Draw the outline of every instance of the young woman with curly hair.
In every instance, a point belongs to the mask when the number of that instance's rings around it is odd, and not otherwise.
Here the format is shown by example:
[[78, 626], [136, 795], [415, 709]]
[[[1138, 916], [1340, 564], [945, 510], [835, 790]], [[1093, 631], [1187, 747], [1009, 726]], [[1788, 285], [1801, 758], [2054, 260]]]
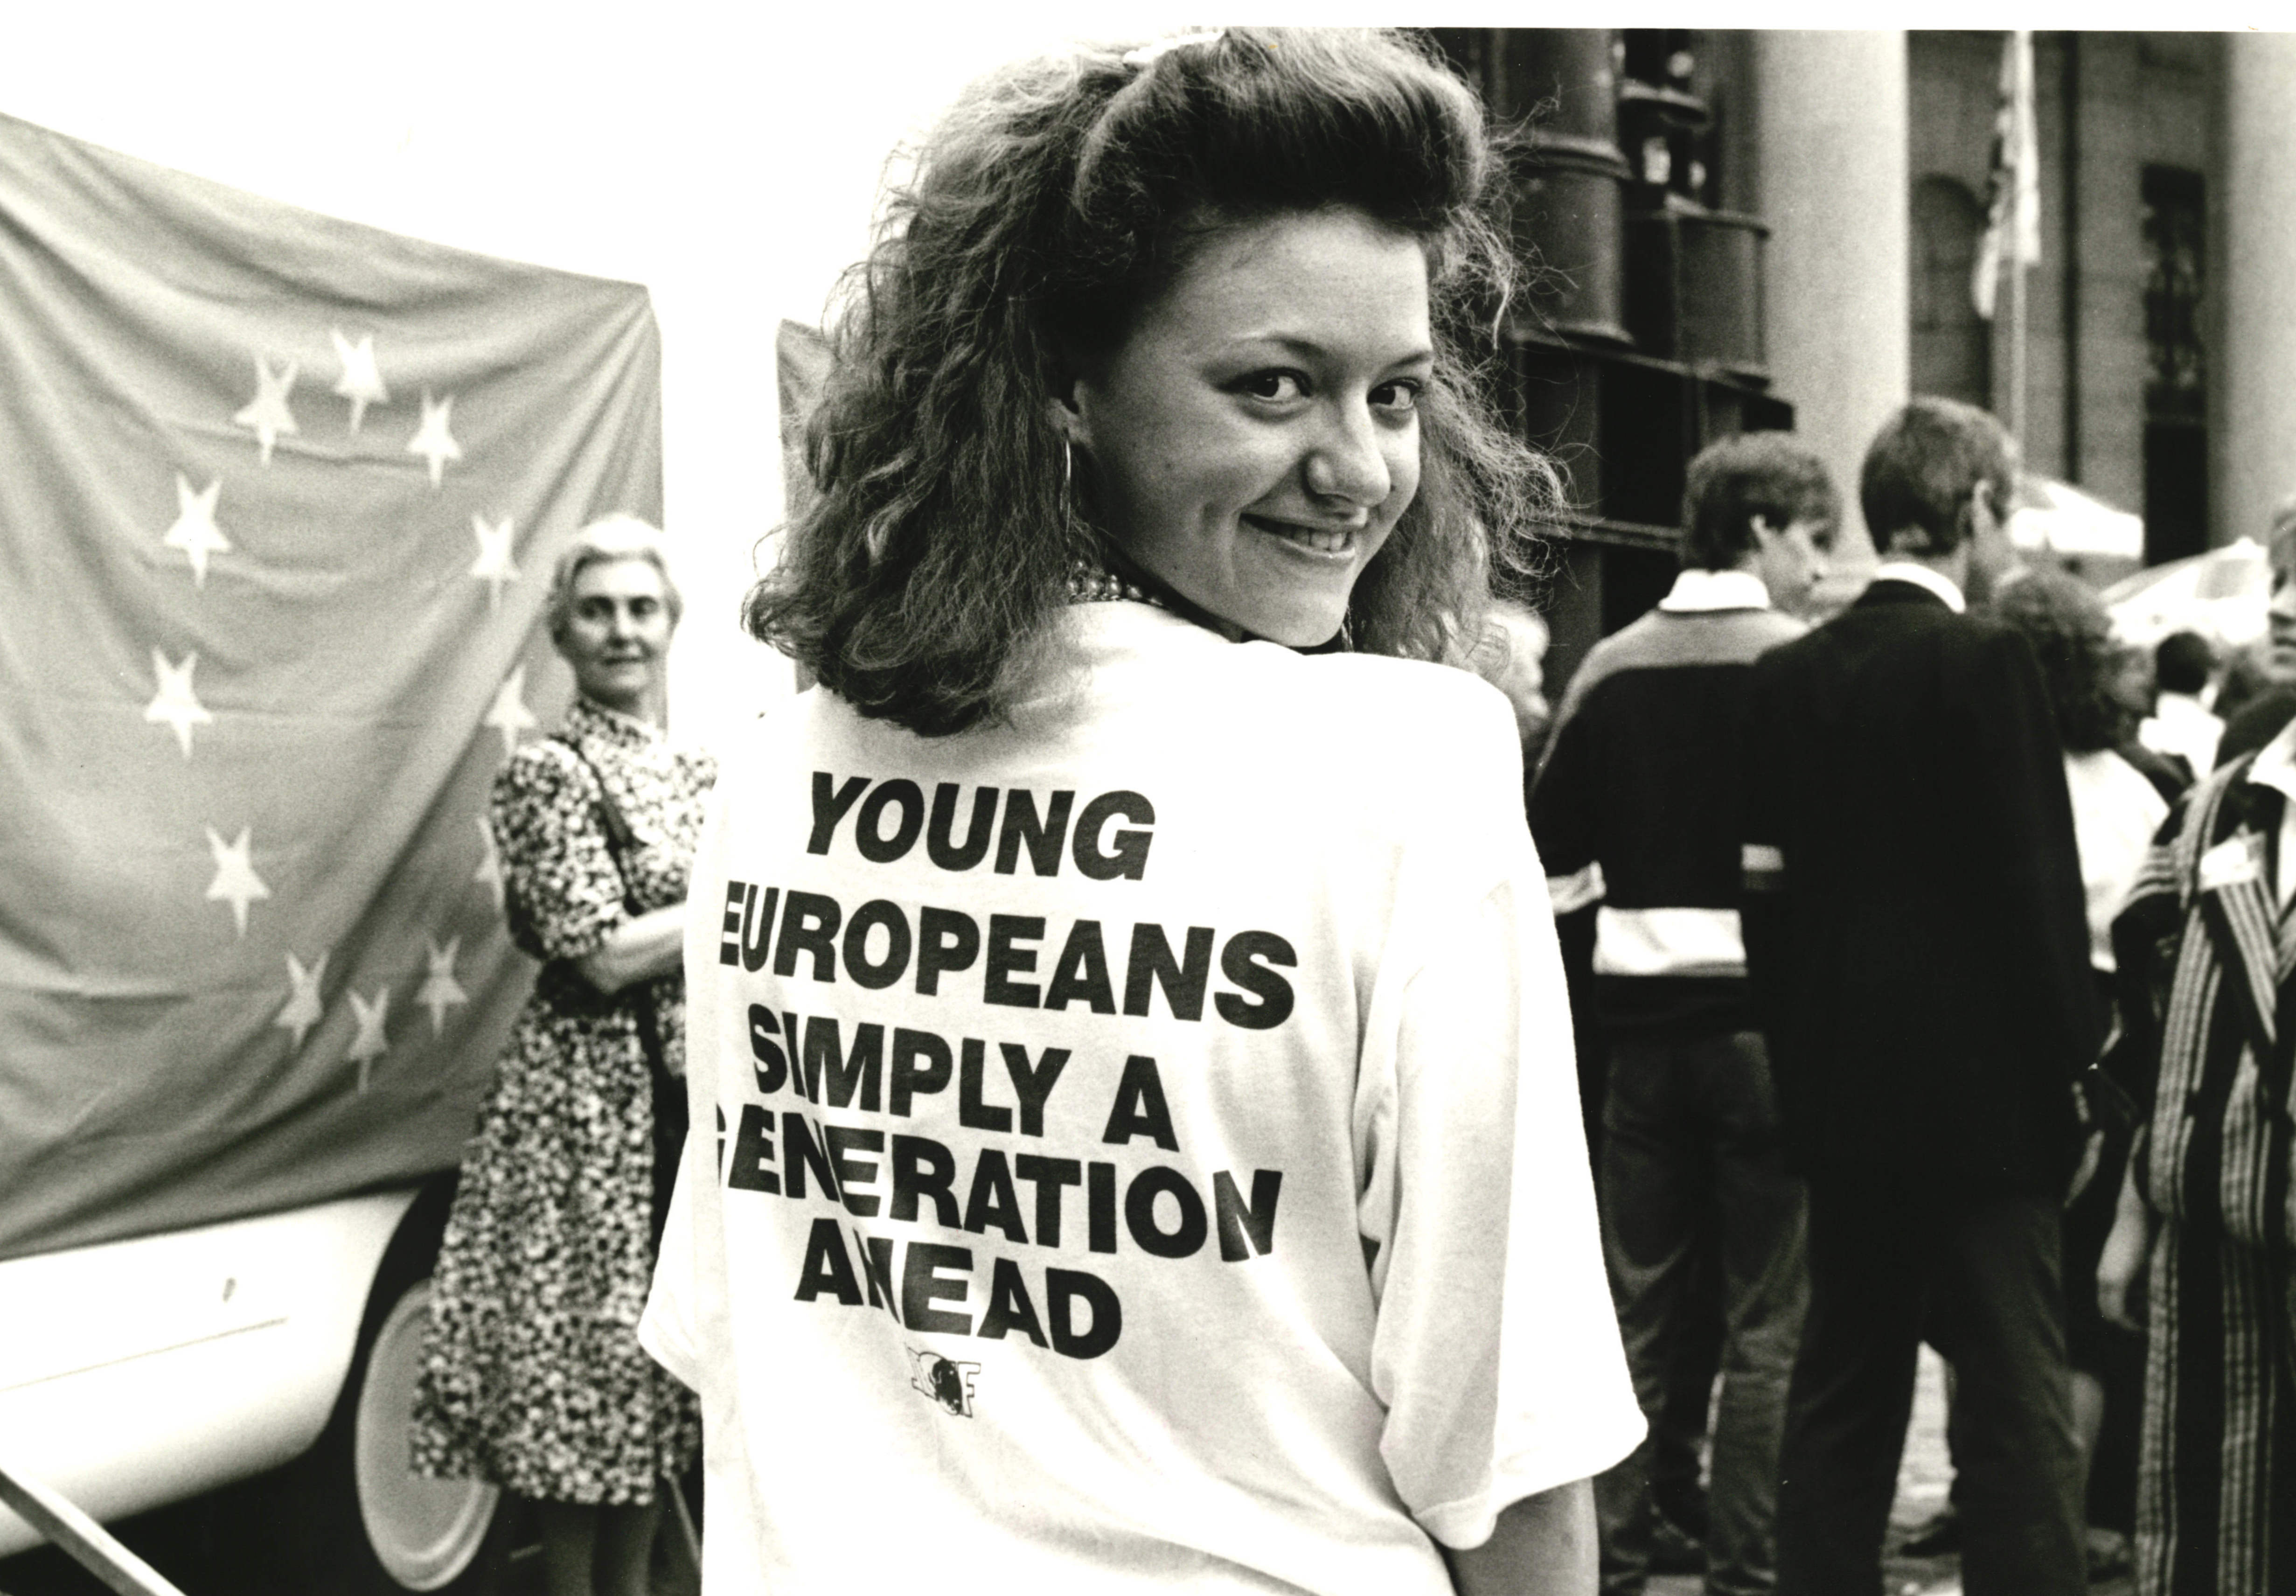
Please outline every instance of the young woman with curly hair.
[[1553, 924], [1521, 807], [1520, 746], [1506, 701], [1465, 670], [1496, 564], [1518, 565], [1556, 489], [1544, 464], [1506, 436], [1478, 383], [1509, 274], [1490, 209], [1502, 175], [1473, 95], [1398, 35], [1231, 29], [1132, 52], [1097, 50], [1013, 67], [974, 86], [927, 144], [838, 329], [840, 363], [809, 438], [815, 498], [749, 605], [750, 628], [808, 665], [820, 682], [731, 753], [689, 928], [694, 1113], [722, 1133], [692, 1147], [644, 1333], [703, 1396], [711, 1486], [707, 1575], [727, 1589], [819, 1589], [849, 1571], [873, 1589], [991, 1577], [1019, 1589], [1357, 1592], [1593, 1589], [1590, 1477], [1640, 1434], [1601, 1266]]

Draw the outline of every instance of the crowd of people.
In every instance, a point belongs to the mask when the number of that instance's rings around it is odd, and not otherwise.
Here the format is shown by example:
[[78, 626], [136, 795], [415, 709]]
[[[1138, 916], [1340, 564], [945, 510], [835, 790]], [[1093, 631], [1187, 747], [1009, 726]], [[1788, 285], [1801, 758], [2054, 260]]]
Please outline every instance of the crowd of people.
[[[2288, 1030], [2296, 731], [2219, 771], [2207, 644], [2171, 638], [2140, 707], [2097, 600], [2070, 578], [2019, 570], [2005, 530], [2015, 448], [1983, 411], [1916, 399], [1873, 441], [1857, 489], [1882, 564], [1847, 610], [1805, 624], [1844, 517], [1824, 465], [1782, 433], [1718, 442], [1689, 468], [1678, 578], [1655, 609], [1590, 652], [1549, 712], [1537, 614], [1489, 596], [1529, 572], [1558, 481], [1509, 431], [1473, 356], [1510, 284], [1501, 159], [1474, 95], [1397, 35], [1240, 29], [1017, 64], [976, 85], [927, 143], [847, 306], [806, 460], [812, 484], [744, 618], [819, 683], [709, 761], [664, 739], [660, 663], [681, 605], [657, 540], [619, 521], [586, 531], [560, 561], [549, 613], [579, 695], [562, 730], [519, 752], [494, 796], [512, 930], [543, 968], [472, 1139], [439, 1266], [414, 1440], [417, 1468], [491, 1479], [537, 1501], [557, 1596], [640, 1592], [669, 1481], [703, 1457], [708, 1587], [730, 1592], [994, 1583], [1022, 1589], [1631, 1593], [1690, 1551], [1715, 1594], [1874, 1592], [1923, 1342], [1948, 1358], [1964, 1586], [1977, 1595], [2084, 1590], [2090, 1461], [2111, 1417], [2143, 1420], [2130, 1509], [2141, 1592], [2278, 1589], [2296, 1542], [2274, 1474], [2290, 1437]], [[2296, 675], [2296, 532], [2275, 540], [2275, 629]], [[1592, 929], [1575, 1016], [1556, 918]], [[1573, 1021], [1603, 1065], [1582, 1082]]]
[[[1595, 917], [1582, 1021], [1603, 1043], [1595, 1148], [1611, 1281], [1649, 1438], [1598, 1481], [1604, 1591], [1641, 1591], [1660, 1548], [1690, 1542], [1710, 1592], [1875, 1591], [1923, 1342], [1948, 1360], [1952, 1506], [1917, 1541], [1959, 1551], [1969, 1591], [2073, 1592], [2129, 1565], [2143, 1593], [2276, 1590], [2292, 1579], [2276, 1469], [2286, 1444], [2289, 1092], [2278, 998], [2292, 964], [2279, 836], [2296, 756], [2288, 704], [2262, 694], [2237, 747], [2211, 707], [2225, 660], [2190, 631], [2140, 653], [2117, 638], [2099, 597], [2073, 576], [2022, 567], [2005, 532], [2015, 449], [1991, 415], [1947, 400], [1914, 400], [1872, 442], [1857, 488], [1882, 563], [1849, 608], [1811, 630], [1795, 618], [1832, 537], [1836, 499], [1819, 461], [1785, 435], [1736, 437], [1709, 448], [1689, 470], [1679, 578], [1655, 611], [1594, 648], [1571, 679], [1528, 797], [1557, 914]], [[2296, 524], [2273, 535], [2272, 674], [2296, 669]], [[1686, 1401], [1709, 1452], [1707, 1495], [1669, 1511], [1659, 1489]], [[2100, 1446], [2114, 1420], [2136, 1445]]]

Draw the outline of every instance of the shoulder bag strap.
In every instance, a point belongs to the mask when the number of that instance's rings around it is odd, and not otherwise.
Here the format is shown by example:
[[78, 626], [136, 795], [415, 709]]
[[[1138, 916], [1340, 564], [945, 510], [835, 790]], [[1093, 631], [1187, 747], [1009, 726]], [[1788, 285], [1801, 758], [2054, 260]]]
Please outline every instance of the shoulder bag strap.
[[[575, 740], [562, 734], [553, 734], [552, 740], [567, 748], [589, 772], [597, 788], [598, 811], [610, 857], [623, 884], [625, 909], [634, 917], [644, 911], [636, 900], [627, 860], [636, 841], [636, 834], [608, 789], [601, 773]], [[667, 1065], [648, 981], [630, 983], [638, 1033], [651, 1070], [666, 1075]]]

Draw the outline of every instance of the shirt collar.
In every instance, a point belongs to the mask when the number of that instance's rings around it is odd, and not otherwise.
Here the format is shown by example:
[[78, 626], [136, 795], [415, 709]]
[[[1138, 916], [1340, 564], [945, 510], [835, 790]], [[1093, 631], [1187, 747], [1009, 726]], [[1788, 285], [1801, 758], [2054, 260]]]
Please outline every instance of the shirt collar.
[[1670, 590], [1656, 607], [1670, 613], [1693, 613], [1735, 609], [1759, 609], [1770, 607], [1767, 591], [1759, 577], [1750, 572], [1686, 567], [1679, 572]]
[[1874, 573], [1873, 581], [1895, 580], [1920, 587], [1938, 596], [1956, 613], [1966, 613], [1966, 600], [1961, 590], [1952, 580], [1927, 566], [1910, 561], [1893, 561], [1882, 563]]
[[568, 711], [565, 722], [567, 732], [577, 736], [591, 736], [613, 745], [634, 749], [644, 749], [663, 740], [665, 732], [649, 722], [603, 706], [578, 693]]
[[2249, 782], [2274, 788], [2292, 800], [2296, 800], [2296, 720], [2292, 720], [2257, 753], [2245, 777]]

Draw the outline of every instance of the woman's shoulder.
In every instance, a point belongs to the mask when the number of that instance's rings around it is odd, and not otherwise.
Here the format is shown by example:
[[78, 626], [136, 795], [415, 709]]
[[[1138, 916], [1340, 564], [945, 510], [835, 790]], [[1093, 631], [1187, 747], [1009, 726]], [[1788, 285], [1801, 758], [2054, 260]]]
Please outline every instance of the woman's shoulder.
[[1385, 807], [1411, 831], [1427, 820], [1455, 825], [1496, 797], [1495, 813], [1521, 820], [1521, 747], [1518, 722], [1505, 695], [1472, 672], [1447, 665], [1367, 654], [1289, 655], [1290, 663], [1271, 673], [1280, 679], [1256, 704], [1237, 695], [1238, 721], [1267, 733], [1257, 744], [1239, 738], [1268, 768], [1302, 783], [1349, 794], [1349, 806], [1364, 813]]
[[1515, 721], [1505, 695], [1471, 670], [1434, 662], [1369, 654], [1300, 655], [1284, 651], [1292, 665], [1287, 684], [1293, 702], [1332, 721], [1408, 745], [1458, 746], [1461, 739], [1515, 742]]
[[585, 794], [594, 782], [583, 754], [554, 735], [521, 743], [498, 771], [494, 781], [493, 794], [496, 806], [548, 804], [562, 801], [566, 794]]

